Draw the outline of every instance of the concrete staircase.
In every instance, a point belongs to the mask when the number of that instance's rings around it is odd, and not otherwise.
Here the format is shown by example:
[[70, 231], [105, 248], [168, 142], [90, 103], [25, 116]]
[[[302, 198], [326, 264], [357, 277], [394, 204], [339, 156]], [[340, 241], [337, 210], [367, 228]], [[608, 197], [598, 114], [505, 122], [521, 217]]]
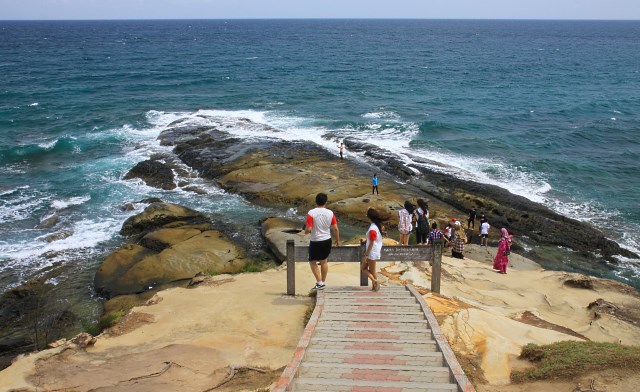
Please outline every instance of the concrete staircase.
[[[319, 305], [321, 313], [316, 320], [312, 319], [307, 327], [308, 338], [295, 370], [290, 371], [288, 383], [279, 383], [274, 390], [305, 392], [318, 391], [399, 392], [425, 392], [474, 391], [473, 386], [468, 382], [447, 343], [444, 353], [424, 311], [426, 304], [413, 288], [402, 286], [388, 286], [375, 293], [366, 287], [332, 287], [318, 293], [316, 311]], [[431, 323], [436, 321], [429, 309], [432, 318]], [[311, 325], [313, 332], [308, 331]]]

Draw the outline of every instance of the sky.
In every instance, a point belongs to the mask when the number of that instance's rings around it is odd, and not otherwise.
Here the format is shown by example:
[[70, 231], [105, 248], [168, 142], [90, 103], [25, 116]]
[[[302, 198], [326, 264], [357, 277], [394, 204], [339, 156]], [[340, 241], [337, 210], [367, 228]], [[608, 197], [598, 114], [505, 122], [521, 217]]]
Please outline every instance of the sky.
[[599, 19], [612, 20], [625, 19], [640, 20], [640, 0], [358, 0], [78, 0], [0, 0], [0, 20], [103, 19], [239, 19], [306, 18], [404, 18], [427, 19]]

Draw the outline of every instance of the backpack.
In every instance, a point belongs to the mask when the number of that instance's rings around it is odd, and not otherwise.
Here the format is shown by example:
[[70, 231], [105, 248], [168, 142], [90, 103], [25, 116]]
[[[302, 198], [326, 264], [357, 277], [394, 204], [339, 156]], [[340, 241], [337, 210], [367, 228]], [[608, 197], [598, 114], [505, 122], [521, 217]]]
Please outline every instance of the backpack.
[[399, 218], [398, 229], [401, 234], [407, 234], [411, 232], [412, 228], [412, 224], [411, 215], [405, 210], [400, 210], [399, 213]]
[[417, 231], [423, 233], [428, 233], [429, 231], [429, 222], [425, 213], [422, 214], [417, 214], [417, 218], [416, 225]]

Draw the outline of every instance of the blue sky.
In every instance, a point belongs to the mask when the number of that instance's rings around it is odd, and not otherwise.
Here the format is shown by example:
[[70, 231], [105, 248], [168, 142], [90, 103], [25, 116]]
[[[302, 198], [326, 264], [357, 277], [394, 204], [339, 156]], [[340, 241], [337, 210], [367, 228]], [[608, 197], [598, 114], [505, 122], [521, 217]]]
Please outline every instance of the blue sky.
[[221, 19], [244, 18], [379, 18], [474, 19], [629, 19], [640, 20], [640, 0], [489, 0], [309, 0], [0, 0], [0, 20], [14, 19]]

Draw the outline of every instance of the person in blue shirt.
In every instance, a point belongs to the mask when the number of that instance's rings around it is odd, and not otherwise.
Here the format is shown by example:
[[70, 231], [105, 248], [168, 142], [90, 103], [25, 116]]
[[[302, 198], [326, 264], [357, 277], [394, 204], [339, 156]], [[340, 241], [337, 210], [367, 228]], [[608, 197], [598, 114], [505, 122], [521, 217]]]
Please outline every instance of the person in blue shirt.
[[378, 186], [378, 179], [377, 174], [374, 173], [374, 175], [372, 179], [371, 178], [372, 186], [372, 194], [376, 193], [377, 194], [379, 195]]

